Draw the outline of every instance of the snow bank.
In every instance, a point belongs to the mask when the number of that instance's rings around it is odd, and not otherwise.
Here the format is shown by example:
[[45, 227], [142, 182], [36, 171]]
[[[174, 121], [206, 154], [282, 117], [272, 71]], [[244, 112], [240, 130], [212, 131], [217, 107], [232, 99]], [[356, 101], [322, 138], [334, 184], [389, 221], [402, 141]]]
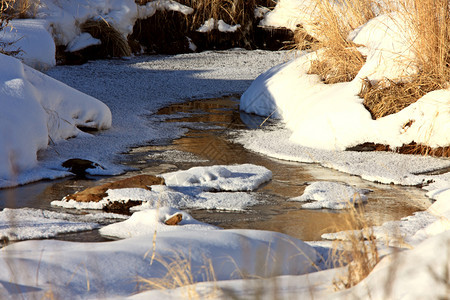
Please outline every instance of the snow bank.
[[416, 74], [418, 70], [416, 65], [413, 63], [416, 58], [414, 44], [416, 33], [412, 31], [412, 27], [407, 22], [406, 18], [399, 13], [394, 13], [377, 16], [350, 33], [348, 39], [358, 45], [365, 45], [359, 48], [360, 52], [366, 56], [366, 62], [356, 76], [359, 80], [366, 79], [370, 80], [374, 84], [384, 79], [388, 79], [399, 82], [411, 75]]
[[[34, 179], [32, 175], [23, 173], [37, 166], [37, 151], [45, 149], [50, 141], [55, 142], [72, 137], [86, 134], [79, 130], [78, 126], [95, 129], [108, 129], [111, 125], [111, 113], [108, 107], [101, 102], [45, 75], [23, 64], [17, 59], [0, 54], [0, 63], [2, 70], [0, 74], [0, 98], [2, 102], [2, 108], [0, 112], [0, 188], [29, 182]], [[56, 171], [48, 177], [63, 175], [61, 171]]]
[[325, 181], [321, 182], [314, 182], [307, 187], [301, 196], [289, 199], [292, 201], [300, 201], [304, 202], [309, 201], [314, 201], [302, 205], [303, 208], [314, 209], [328, 208], [331, 209], [344, 209], [353, 204], [357, 204], [367, 202], [367, 193], [371, 192], [368, 190], [357, 189], [349, 185], [336, 182], [328, 182]]
[[315, 52], [300, 57], [283, 65], [272, 68], [257, 78], [241, 98], [240, 109], [246, 112], [266, 116], [276, 111], [275, 117], [281, 117], [288, 128], [292, 130], [291, 140], [304, 146], [332, 150], [343, 150], [367, 142], [378, 143], [388, 145], [394, 148], [413, 142], [425, 144], [433, 147], [450, 146], [450, 138], [447, 133], [450, 127], [450, 90], [442, 90], [430, 92], [416, 102], [400, 112], [373, 121], [370, 114], [362, 104], [362, 99], [357, 96], [361, 88], [361, 81], [358, 77], [353, 82], [326, 85], [320, 81], [317, 75], [311, 75], [307, 74], [311, 61], [315, 56]]
[[15, 51], [20, 50], [20, 53], [14, 57], [21, 59], [24, 63], [33, 68], [40, 70], [46, 70], [56, 65], [55, 54], [55, 44], [52, 36], [49, 31], [50, 25], [48, 21], [35, 19], [14, 19], [9, 22], [9, 26], [0, 31], [0, 43], [4, 43], [11, 44], [4, 47], [4, 51]]
[[[155, 248], [153, 244], [153, 234], [106, 243], [77, 243], [47, 240], [39, 241], [26, 241], [10, 245], [0, 250], [0, 268], [3, 270], [0, 275], [0, 295], [1, 299], [14, 298], [18, 293], [34, 298], [41, 298], [50, 290], [55, 298], [108, 298], [130, 296], [142, 287], [136, 283], [136, 278], [161, 278], [168, 272], [159, 261], [164, 260], [168, 262], [180, 257], [188, 260], [193, 281], [198, 282], [208, 280], [205, 271], [211, 262], [216, 280], [236, 279], [245, 276], [269, 277], [279, 275], [295, 275], [308, 273], [315, 270], [312, 264], [317, 262], [318, 258], [315, 250], [300, 240], [278, 233], [263, 231], [240, 230], [186, 231], [179, 231], [160, 232], [156, 235]], [[152, 262], [153, 253], [156, 259]]]
[[[161, 208], [144, 210], [139, 212], [135, 212], [128, 220], [106, 226], [100, 229], [101, 235], [110, 236], [121, 238], [129, 238], [139, 236], [157, 234], [161, 232], [174, 231], [184, 231], [189, 232], [195, 230], [217, 230], [217, 227], [195, 220], [192, 216], [185, 212], [174, 208], [166, 207], [159, 207]], [[176, 225], [166, 225], [164, 222], [168, 219], [177, 214], [182, 214], [182, 221]]]

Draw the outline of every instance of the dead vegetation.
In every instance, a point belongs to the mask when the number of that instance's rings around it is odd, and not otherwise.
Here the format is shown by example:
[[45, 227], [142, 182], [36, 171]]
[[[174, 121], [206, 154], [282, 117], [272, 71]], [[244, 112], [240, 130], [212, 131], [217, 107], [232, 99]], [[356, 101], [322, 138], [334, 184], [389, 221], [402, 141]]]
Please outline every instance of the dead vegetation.
[[419, 72], [409, 78], [404, 78], [397, 82], [387, 79], [374, 85], [365, 80], [360, 95], [364, 100], [364, 104], [371, 113], [374, 119], [377, 119], [387, 115], [395, 113], [415, 102], [426, 94], [434, 90], [443, 89], [447, 89], [450, 78], [450, 1], [446, 0], [427, 0], [423, 1], [415, 0], [411, 0], [408, 4], [404, 4], [403, 10], [407, 23], [417, 35], [417, 39], [412, 46], [416, 59], [413, 63], [417, 66]]
[[365, 62], [365, 58], [354, 46], [349, 43], [347, 47], [337, 47], [333, 50], [328, 48], [320, 55], [319, 59], [312, 61], [310, 71], [307, 73], [312, 74], [318, 74], [323, 82], [326, 84], [332, 84], [342, 82], [348, 82], [354, 79]]
[[95, 52], [101, 57], [124, 57], [131, 55], [131, 49], [126, 38], [112, 26], [104, 20], [88, 20], [80, 26], [82, 32], [87, 32], [93, 37], [101, 40], [101, 45], [95, 47], [97, 48]]
[[217, 282], [217, 281], [211, 259], [204, 258], [203, 266], [196, 270], [193, 269], [193, 265], [190, 257], [179, 252], [173, 251], [173, 256], [169, 258], [155, 257], [153, 264], [160, 264], [165, 269], [166, 273], [164, 277], [160, 278], [138, 278], [137, 280], [144, 290], [157, 289], [167, 290], [183, 287], [186, 299], [200, 299], [212, 297], [218, 293], [218, 289], [214, 288], [207, 295], [201, 294], [197, 291], [195, 284], [198, 280], [197, 277], [202, 277], [206, 281]]
[[354, 229], [346, 232], [345, 239], [334, 242], [332, 252], [330, 257], [332, 266], [346, 266], [347, 269], [344, 275], [334, 279], [334, 285], [337, 290], [349, 288], [357, 284], [368, 276], [380, 259], [377, 246], [377, 242], [373, 233], [370, 223], [364, 215], [364, 211], [362, 206], [355, 207], [349, 203], [348, 210], [348, 215], [345, 221], [346, 227]]
[[341, 82], [345, 82], [353, 80], [365, 61], [365, 57], [357, 50], [357, 46], [347, 40], [349, 33], [372, 18], [376, 16], [376, 11], [379, 7], [378, 2], [371, 0], [346, 0], [337, 2], [333, 1], [324, 1], [314, 0], [313, 7], [314, 14], [318, 16], [314, 21], [314, 36], [316, 40], [312, 44], [310, 36], [301, 33], [296, 37], [298, 49], [305, 49], [305, 46], [310, 47], [314, 50], [323, 49], [317, 60], [313, 61], [309, 73], [319, 75], [325, 83], [329, 84]]
[[392, 80], [386, 79], [375, 84], [372, 84], [368, 79], [364, 80], [359, 96], [364, 99], [364, 106], [371, 112], [373, 119], [378, 119], [391, 114], [398, 112], [404, 108], [415, 102], [420, 98], [431, 91], [446, 88], [446, 84], [440, 82], [432, 76], [427, 76], [422, 74], [418, 74], [410, 81], [400, 82], [396, 82]]

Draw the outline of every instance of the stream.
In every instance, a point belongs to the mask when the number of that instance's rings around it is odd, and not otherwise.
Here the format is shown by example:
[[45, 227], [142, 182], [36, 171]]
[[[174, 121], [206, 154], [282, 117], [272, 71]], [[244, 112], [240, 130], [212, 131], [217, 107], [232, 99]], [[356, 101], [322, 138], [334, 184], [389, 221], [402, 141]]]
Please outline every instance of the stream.
[[[301, 209], [302, 202], [287, 201], [287, 199], [301, 195], [309, 182], [318, 181], [335, 181], [347, 183], [356, 187], [372, 190], [367, 203], [363, 205], [365, 216], [371, 225], [380, 225], [385, 222], [400, 219], [427, 208], [431, 204], [423, 190], [417, 188], [373, 183], [354, 176], [313, 164], [290, 162], [269, 158], [247, 150], [232, 141], [233, 135], [243, 129], [258, 129], [265, 119], [238, 111], [239, 101], [237, 96], [230, 96], [215, 99], [195, 100], [169, 106], [158, 111], [157, 115], [148, 116], [150, 120], [160, 119], [164, 122], [174, 122], [188, 130], [180, 139], [134, 148], [124, 156], [122, 163], [136, 170], [120, 176], [89, 179], [68, 178], [52, 181], [43, 181], [10, 189], [0, 190], [0, 208], [19, 208], [26, 207], [81, 214], [87, 212], [53, 207], [49, 203], [54, 200], [60, 200], [66, 195], [92, 186], [138, 174], [158, 174], [200, 166], [249, 163], [264, 166], [273, 172], [273, 179], [253, 193], [260, 203], [243, 211], [227, 211], [192, 209], [185, 209], [197, 220], [228, 229], [256, 229], [276, 231], [307, 241], [321, 240], [321, 234], [348, 229], [345, 224], [346, 211], [318, 210]], [[61, 234], [57, 239], [88, 242], [108, 240], [95, 231]], [[276, 121], [269, 120], [261, 126], [267, 126]]]

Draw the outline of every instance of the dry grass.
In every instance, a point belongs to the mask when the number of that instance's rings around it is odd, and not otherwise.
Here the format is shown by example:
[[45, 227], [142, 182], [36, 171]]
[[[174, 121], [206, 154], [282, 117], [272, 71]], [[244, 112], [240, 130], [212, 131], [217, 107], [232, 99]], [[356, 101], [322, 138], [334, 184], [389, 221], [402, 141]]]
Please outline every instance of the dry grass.
[[179, 252], [174, 251], [172, 257], [165, 259], [157, 256], [154, 260], [166, 269], [166, 275], [161, 278], [138, 278], [138, 283], [145, 289], [173, 289], [181, 287], [185, 287], [186, 299], [202, 299], [209, 296], [212, 297], [219, 291], [214, 288], [210, 293], [210, 295], [200, 295], [194, 285], [197, 281], [197, 276], [201, 276], [204, 282], [205, 281], [217, 282], [211, 259], [204, 259], [204, 265], [196, 273], [192, 268], [191, 258]]
[[327, 49], [320, 55], [319, 59], [312, 61], [308, 74], [318, 74], [324, 83], [331, 84], [342, 82], [348, 82], [354, 79], [365, 62], [365, 57], [353, 46], [349, 45], [348, 47], [337, 47], [334, 49]]
[[101, 46], [101, 52], [100, 56], [105, 57], [109, 56], [112, 57], [122, 57], [131, 55], [131, 50], [129, 45], [127, 41], [122, 34], [104, 20], [88, 20], [80, 26], [82, 31], [91, 34], [95, 38], [100, 39], [102, 43]]
[[447, 82], [450, 74], [449, 66], [450, 62], [450, 14], [449, 10], [450, 4], [450, 0], [411, 0], [413, 4], [413, 8], [408, 13], [406, 17], [410, 19], [410, 23], [417, 34], [417, 40], [414, 48], [419, 68], [424, 76], [431, 76], [440, 83]]
[[350, 288], [358, 283], [366, 277], [380, 260], [378, 252], [377, 243], [373, 233], [373, 230], [370, 226], [369, 221], [365, 218], [362, 206], [356, 208], [349, 203], [348, 216], [346, 220], [346, 226], [355, 229], [348, 232], [344, 241], [335, 241], [331, 257], [331, 262], [333, 266], [347, 266], [346, 274], [334, 280], [334, 285], [336, 289]]
[[439, 89], [446, 88], [446, 84], [441, 82], [433, 77], [422, 74], [414, 75], [412, 81], [397, 82], [387, 79], [382, 80], [376, 84], [372, 84], [369, 80], [364, 80], [359, 96], [363, 98], [365, 107], [371, 112], [373, 119], [377, 119], [397, 112], [410, 105], [429, 92]]
[[[314, 0], [314, 7], [315, 15], [319, 16], [314, 22], [314, 36], [319, 40], [313, 44], [313, 50], [324, 48], [317, 60], [313, 62], [309, 74], [319, 74], [325, 83], [332, 83], [352, 81], [364, 63], [365, 59], [356, 48], [357, 46], [347, 40], [349, 33], [375, 16], [376, 11], [380, 10], [379, 4], [373, 0], [344, 0], [339, 2]], [[304, 49], [306, 45], [311, 45], [311, 42], [304, 38], [300, 35], [297, 39], [298, 48]]]

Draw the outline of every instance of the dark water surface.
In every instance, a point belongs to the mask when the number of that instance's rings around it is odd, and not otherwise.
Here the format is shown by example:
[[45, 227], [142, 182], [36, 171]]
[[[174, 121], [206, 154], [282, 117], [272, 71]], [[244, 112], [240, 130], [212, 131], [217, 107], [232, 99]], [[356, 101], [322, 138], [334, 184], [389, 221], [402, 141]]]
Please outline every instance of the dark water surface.
[[[198, 100], [169, 106], [160, 110], [157, 116], [149, 116], [163, 119], [167, 122], [182, 122], [185, 127], [190, 129], [184, 136], [167, 145], [146, 146], [132, 149], [123, 163], [138, 170], [119, 177], [120, 178], [142, 173], [155, 174], [203, 165], [250, 163], [264, 166], [273, 172], [273, 180], [262, 187], [255, 192], [260, 203], [243, 212], [232, 212], [209, 210], [187, 210], [198, 220], [225, 228], [240, 228], [270, 230], [285, 233], [303, 240], [319, 240], [322, 233], [348, 229], [345, 224], [346, 212], [326, 210], [306, 210], [301, 208], [301, 203], [286, 200], [302, 194], [308, 182], [325, 180], [343, 182], [359, 187], [374, 190], [369, 195], [368, 203], [364, 205], [365, 215], [372, 225], [379, 225], [390, 220], [398, 220], [417, 211], [426, 209], [430, 202], [421, 189], [410, 187], [376, 184], [357, 177], [312, 164], [290, 162], [269, 158], [247, 150], [240, 145], [232, 142], [230, 137], [241, 129], [258, 128], [264, 118], [249, 115], [238, 111], [238, 101], [236, 97], [225, 97], [220, 99]], [[51, 201], [60, 199], [66, 195], [94, 185], [118, 179], [118, 177], [104, 178], [99, 181], [82, 179], [64, 179], [56, 181], [44, 181], [12, 189], [0, 190], [0, 207], [26, 207], [83, 213], [79, 211], [61, 209], [49, 206]], [[61, 235], [60, 239], [82, 241], [104, 241], [97, 231], [82, 233], [78, 233]]]

